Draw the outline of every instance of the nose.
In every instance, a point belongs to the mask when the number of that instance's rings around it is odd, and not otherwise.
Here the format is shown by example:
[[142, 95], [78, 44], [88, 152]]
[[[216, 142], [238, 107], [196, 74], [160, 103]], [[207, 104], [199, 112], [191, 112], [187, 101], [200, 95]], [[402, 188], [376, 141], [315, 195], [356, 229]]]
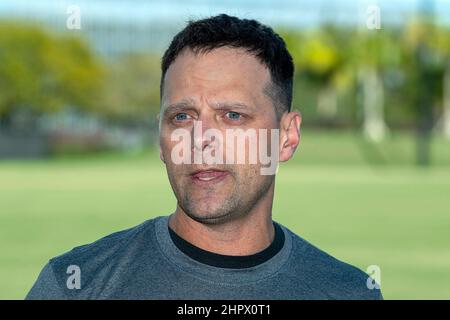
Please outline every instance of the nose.
[[211, 143], [211, 139], [205, 139], [205, 137], [204, 133], [209, 129], [212, 127], [210, 121], [211, 120], [205, 119], [207, 117], [203, 117], [196, 120], [194, 121], [194, 125], [192, 129], [193, 130], [192, 135], [192, 145], [194, 149], [194, 151], [198, 151], [202, 152]]
[[200, 152], [204, 151], [207, 147], [211, 146], [213, 141], [212, 142], [211, 136], [207, 134], [209, 129], [218, 129], [215, 121], [212, 115], [203, 115], [196, 120], [195, 119], [192, 131], [192, 144], [194, 151], [198, 151]]

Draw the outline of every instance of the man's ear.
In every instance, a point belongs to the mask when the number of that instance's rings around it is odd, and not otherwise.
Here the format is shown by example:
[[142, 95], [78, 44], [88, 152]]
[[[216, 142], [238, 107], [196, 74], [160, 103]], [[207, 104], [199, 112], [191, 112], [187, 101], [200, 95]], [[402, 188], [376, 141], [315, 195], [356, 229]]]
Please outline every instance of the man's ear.
[[300, 142], [300, 129], [302, 118], [300, 112], [295, 111], [291, 111], [291, 112], [283, 114], [280, 123], [280, 142], [279, 161], [282, 162], [288, 161], [293, 155], [297, 147]]

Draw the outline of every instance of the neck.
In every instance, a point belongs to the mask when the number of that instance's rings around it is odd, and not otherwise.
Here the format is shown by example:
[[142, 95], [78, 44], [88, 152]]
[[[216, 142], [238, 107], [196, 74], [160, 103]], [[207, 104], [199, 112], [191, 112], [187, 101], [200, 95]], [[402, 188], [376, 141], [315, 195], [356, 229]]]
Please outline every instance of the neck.
[[241, 256], [254, 254], [263, 250], [271, 244], [274, 238], [274, 230], [271, 213], [273, 197], [273, 188], [268, 196], [260, 200], [244, 217], [221, 224], [204, 224], [194, 220], [187, 215], [178, 204], [176, 211], [169, 217], [169, 227], [181, 237], [192, 244], [202, 249], [219, 254], [226, 255]]

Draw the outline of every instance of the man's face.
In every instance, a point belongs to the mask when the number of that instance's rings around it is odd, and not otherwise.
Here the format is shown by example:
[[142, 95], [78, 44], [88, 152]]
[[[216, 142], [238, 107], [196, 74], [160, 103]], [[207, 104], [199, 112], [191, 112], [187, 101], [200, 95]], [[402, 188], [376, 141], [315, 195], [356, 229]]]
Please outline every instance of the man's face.
[[[164, 85], [164, 92], [161, 103], [160, 149], [161, 157], [165, 163], [169, 179], [179, 205], [188, 216], [203, 223], [219, 223], [244, 216], [264, 197], [268, 195], [274, 182], [274, 175], [261, 175], [261, 163], [258, 156], [256, 163], [249, 163], [249, 136], [245, 137], [246, 145], [240, 148], [234, 143], [234, 151], [229, 140], [199, 138], [193, 131], [200, 129], [203, 133], [209, 129], [216, 129], [226, 138], [227, 131], [239, 129], [246, 130], [250, 129], [257, 133], [258, 142], [260, 135], [259, 129], [276, 129], [279, 125], [272, 100], [265, 94], [264, 89], [271, 82], [269, 70], [249, 53], [241, 49], [223, 47], [204, 53], [196, 54], [189, 50], [183, 51], [170, 66], [165, 76]], [[185, 129], [191, 133], [189, 156], [193, 160], [195, 155], [207, 151], [211, 154], [223, 154], [223, 164], [190, 163], [176, 164], [172, 152], [181, 141], [173, 141], [173, 133], [178, 129]], [[229, 151], [233, 152], [235, 163], [227, 163], [225, 156]], [[245, 153], [245, 164], [235, 164], [239, 154]], [[270, 134], [267, 134], [268, 154], [278, 151], [277, 147], [270, 151]]]

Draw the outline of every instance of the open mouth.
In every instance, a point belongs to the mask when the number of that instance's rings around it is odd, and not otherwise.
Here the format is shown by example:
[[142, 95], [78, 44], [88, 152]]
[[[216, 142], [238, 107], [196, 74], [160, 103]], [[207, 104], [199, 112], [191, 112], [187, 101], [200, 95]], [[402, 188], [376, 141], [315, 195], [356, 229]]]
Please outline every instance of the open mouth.
[[192, 173], [191, 176], [194, 182], [202, 183], [209, 182], [218, 182], [224, 179], [229, 173], [230, 172], [216, 169], [206, 169], [204, 170], [199, 170]]

